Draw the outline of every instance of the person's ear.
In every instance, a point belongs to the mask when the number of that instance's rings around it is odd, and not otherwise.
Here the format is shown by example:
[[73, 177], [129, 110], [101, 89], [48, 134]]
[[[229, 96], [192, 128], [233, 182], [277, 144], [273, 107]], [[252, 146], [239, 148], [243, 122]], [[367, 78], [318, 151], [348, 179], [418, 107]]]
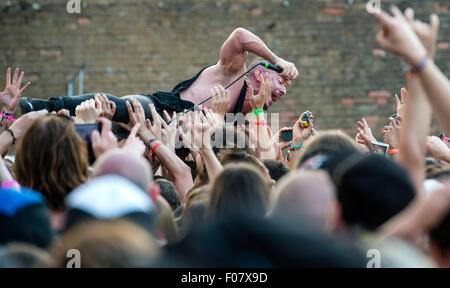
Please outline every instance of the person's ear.
[[156, 207], [157, 203], [157, 199], [160, 194], [160, 188], [158, 184], [154, 183], [153, 184], [151, 188], [150, 187], [149, 195]]
[[258, 68], [256, 68], [254, 73], [255, 77], [255, 79], [256, 79], [258, 83], [262, 82], [263, 78], [263, 73], [262, 69]]
[[336, 203], [332, 206], [334, 206], [331, 213], [329, 221], [330, 225], [329, 229], [334, 233], [337, 232], [341, 232], [346, 230], [346, 225], [342, 215], [342, 208], [340, 204], [336, 201]]

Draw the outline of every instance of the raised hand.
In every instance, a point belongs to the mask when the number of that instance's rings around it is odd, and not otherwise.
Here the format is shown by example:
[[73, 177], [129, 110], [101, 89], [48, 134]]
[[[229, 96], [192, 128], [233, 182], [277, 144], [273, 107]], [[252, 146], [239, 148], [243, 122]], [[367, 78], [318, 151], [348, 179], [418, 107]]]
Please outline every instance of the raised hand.
[[281, 149], [285, 149], [289, 147], [290, 143], [290, 141], [284, 141], [282, 137], [283, 132], [290, 131], [291, 131], [295, 128], [291, 127], [283, 127], [285, 128], [281, 128], [273, 137], [273, 143], [277, 144]]
[[114, 101], [110, 101], [105, 94], [96, 94], [94, 98], [95, 98], [96, 101], [100, 101], [102, 109], [102, 112], [100, 116], [101, 117], [108, 118], [106, 119], [112, 120], [116, 110], [116, 105]]
[[165, 145], [173, 152], [175, 152], [177, 136], [178, 134], [176, 121], [172, 121], [176, 118], [176, 112], [174, 111], [171, 117], [165, 109], [163, 112], [163, 116], [164, 120], [162, 123], [163, 127], [162, 132], [162, 139]]
[[212, 112], [216, 113], [222, 117], [223, 119], [230, 108], [230, 94], [229, 90], [226, 90], [220, 85], [211, 89], [212, 103], [212, 107], [211, 105]]
[[382, 27], [382, 31], [377, 34], [376, 39], [380, 46], [402, 57], [411, 65], [417, 66], [423, 58], [427, 55], [427, 51], [421, 42], [406, 18], [396, 6], [391, 9], [393, 16], [391, 16], [384, 11], [375, 13], [374, 16], [377, 17]]
[[208, 136], [209, 136], [209, 129], [211, 127], [208, 121], [204, 115], [199, 111], [194, 111], [196, 112], [191, 112], [187, 114], [185, 128], [184, 132], [181, 126], [177, 129], [182, 137], [185, 147], [191, 149], [199, 149], [204, 148], [204, 145], [209, 145], [210, 143]]
[[400, 125], [401, 121], [401, 117], [398, 121], [391, 117], [389, 119], [391, 125], [389, 126], [385, 126], [383, 130], [383, 132], [384, 142], [388, 144], [390, 149], [395, 149], [399, 148], [399, 143], [401, 127]]
[[178, 132], [182, 140], [184, 148], [193, 149], [193, 142], [194, 144], [192, 131], [193, 129], [192, 120], [192, 116], [194, 112], [189, 112], [185, 114], [184, 114], [182, 118], [182, 125], [178, 125]]
[[262, 79], [258, 95], [254, 95], [254, 92], [251, 86], [248, 86], [250, 103], [252, 110], [262, 109], [269, 96], [271, 95], [272, 91], [272, 83], [271, 76], [267, 72], [262, 74]]
[[430, 156], [436, 159], [437, 160], [441, 160], [450, 163], [450, 150], [447, 146], [442, 140], [435, 136], [432, 136], [427, 138], [426, 146], [429, 157]]
[[136, 124], [135, 124], [130, 133], [123, 147], [123, 149], [136, 153], [140, 155], [143, 155], [146, 149], [145, 145], [137, 135], [141, 125], [142, 124], [138, 123]]
[[218, 114], [213, 112], [213, 110], [205, 107], [203, 110], [206, 120], [207, 120], [211, 127], [222, 127], [225, 125], [225, 121], [224, 117]]
[[[130, 98], [132, 99], [126, 101], [126, 106], [129, 116], [129, 120], [128, 124], [120, 123], [119, 124], [121, 127], [131, 132], [136, 123], [145, 123], [145, 113], [141, 104], [133, 98]], [[132, 107], [131, 105], [133, 105], [133, 109]], [[134, 112], [133, 110], [134, 107]]]
[[397, 115], [401, 117], [404, 117], [404, 115], [406, 107], [405, 105], [408, 94], [406, 88], [402, 87], [404, 88], [401, 88], [401, 96], [400, 100], [397, 94], [395, 94], [396, 107]]
[[57, 114], [58, 115], [64, 116], [68, 118], [71, 118], [70, 113], [70, 111], [66, 109], [62, 109], [58, 111]]
[[75, 122], [78, 123], [95, 123], [102, 113], [102, 105], [99, 99], [97, 97], [94, 101], [94, 99], [86, 100], [76, 107], [75, 112], [76, 117], [75, 118]]
[[4, 91], [0, 93], [0, 104], [2, 104], [4, 112], [10, 113], [14, 113], [16, 109], [23, 92], [30, 86], [31, 82], [27, 82], [22, 88], [20, 87], [24, 77], [24, 72], [22, 71], [19, 77], [19, 68], [16, 68], [14, 74], [12, 81], [11, 80], [11, 68], [8, 68], [6, 74], [6, 85]]
[[92, 143], [92, 147], [97, 160], [101, 155], [110, 150], [114, 149], [118, 147], [118, 142], [116, 138], [111, 130], [112, 125], [110, 120], [101, 116], [97, 121], [97, 122], [102, 124], [101, 134], [96, 130], [93, 131], [91, 135]]
[[146, 125], [147, 129], [154, 135], [155, 138], [162, 139], [162, 130], [163, 124], [166, 125], [166, 124], [159, 114], [158, 114], [154, 105], [155, 104], [149, 104], [149, 107], [151, 112], [153, 123], [148, 119], [146, 121]]
[[356, 139], [357, 143], [365, 146], [370, 150], [372, 150], [372, 141], [376, 141], [375, 137], [374, 137], [370, 128], [365, 119], [364, 117], [362, 120], [357, 122], [358, 128], [357, 127], [358, 134], [357, 132]]
[[[314, 125], [313, 122], [314, 117], [312, 113], [309, 111], [303, 112], [296, 122], [293, 128], [293, 137], [292, 144], [295, 146], [299, 146], [303, 144], [312, 134], [312, 130]], [[310, 114], [309, 124], [307, 128], [302, 125], [302, 119], [306, 113]]]
[[430, 24], [427, 24], [419, 20], [414, 20], [414, 10], [411, 8], [407, 8], [405, 11], [405, 17], [412, 28], [424, 46], [428, 53], [431, 58], [434, 58], [436, 50], [436, 45], [439, 28], [439, 17], [435, 14], [430, 15]]
[[202, 112], [198, 111], [194, 114], [193, 120], [193, 124], [194, 142], [195, 147], [201, 149], [206, 148], [210, 148], [211, 146], [209, 138], [210, 134], [210, 128], [212, 127]]
[[[120, 126], [130, 131], [137, 125], [135, 124], [140, 124], [138, 132], [139, 137], [145, 142], [146, 142], [156, 137], [156, 138], [161, 139], [161, 133], [157, 137], [150, 129], [151, 127], [150, 120], [146, 119], [144, 110], [141, 104], [136, 100], [136, 99], [132, 98], [128, 101], [126, 101], [126, 106], [128, 111], [129, 117], [129, 124], [119, 123]], [[133, 109], [132, 106], [130, 106], [133, 105]], [[134, 112], [133, 110], [134, 107]]]
[[299, 74], [297, 69], [294, 63], [289, 62], [279, 57], [275, 64], [277, 66], [283, 69], [283, 71], [279, 74], [288, 82], [286, 83], [290, 84], [290, 80], [292, 80], [298, 77]]
[[43, 116], [48, 114], [48, 110], [42, 110], [38, 111], [34, 111], [26, 114], [22, 116], [18, 119], [11, 125], [9, 129], [13, 131], [14, 133], [15, 138], [17, 139], [21, 138], [21, 137], [30, 124], [36, 119]]

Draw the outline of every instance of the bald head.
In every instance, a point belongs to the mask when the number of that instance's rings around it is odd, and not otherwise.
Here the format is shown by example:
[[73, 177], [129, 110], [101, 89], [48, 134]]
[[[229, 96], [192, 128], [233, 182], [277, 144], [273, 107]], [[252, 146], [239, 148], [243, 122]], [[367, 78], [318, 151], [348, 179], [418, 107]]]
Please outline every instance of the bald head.
[[112, 174], [122, 176], [135, 184], [145, 191], [149, 191], [153, 183], [151, 166], [149, 164], [142, 156], [120, 149], [116, 149], [102, 155], [96, 162], [94, 166], [93, 177], [97, 177]]
[[295, 222], [314, 226], [323, 230], [328, 228], [333, 221], [334, 211], [336, 204], [335, 188], [326, 172], [315, 170], [317, 171], [296, 171], [292, 172], [285, 177], [281, 179], [275, 194], [272, 209], [272, 216], [278, 216], [289, 217], [289, 219]]

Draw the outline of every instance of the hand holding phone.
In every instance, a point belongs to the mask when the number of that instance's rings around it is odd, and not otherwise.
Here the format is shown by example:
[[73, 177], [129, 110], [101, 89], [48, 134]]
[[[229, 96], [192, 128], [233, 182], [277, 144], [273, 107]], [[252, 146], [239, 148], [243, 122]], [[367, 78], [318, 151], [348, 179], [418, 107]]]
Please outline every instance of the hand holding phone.
[[389, 145], [385, 143], [381, 142], [373, 141], [371, 142], [373, 149], [371, 150], [377, 153], [382, 154], [386, 156], [388, 156], [389, 149]]
[[290, 130], [282, 131], [281, 137], [282, 135], [282, 141], [284, 142], [288, 142], [292, 141], [293, 137], [293, 131], [291, 128]]
[[91, 124], [78, 124], [74, 125], [77, 133], [85, 142], [86, 144], [90, 144], [92, 143], [91, 139], [91, 135], [94, 130], [98, 130], [100, 133], [101, 129], [101, 123], [93, 123]]
[[306, 112], [303, 116], [301, 120], [301, 123], [304, 128], [308, 128], [309, 127], [310, 117], [311, 117], [310, 113]]

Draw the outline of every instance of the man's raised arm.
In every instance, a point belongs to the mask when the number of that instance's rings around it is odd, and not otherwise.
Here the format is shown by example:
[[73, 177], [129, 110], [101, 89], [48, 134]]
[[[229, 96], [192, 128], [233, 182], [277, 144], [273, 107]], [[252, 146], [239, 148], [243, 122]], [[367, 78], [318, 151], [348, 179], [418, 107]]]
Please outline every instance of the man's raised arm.
[[287, 80], [293, 80], [298, 76], [298, 72], [294, 64], [286, 61], [274, 54], [265, 44], [260, 38], [244, 28], [236, 28], [231, 34], [222, 46], [220, 54], [220, 64], [227, 67], [230, 72], [235, 72], [241, 70], [247, 59], [247, 52], [250, 52], [269, 61], [270, 63], [278, 66], [283, 69], [281, 76]]

